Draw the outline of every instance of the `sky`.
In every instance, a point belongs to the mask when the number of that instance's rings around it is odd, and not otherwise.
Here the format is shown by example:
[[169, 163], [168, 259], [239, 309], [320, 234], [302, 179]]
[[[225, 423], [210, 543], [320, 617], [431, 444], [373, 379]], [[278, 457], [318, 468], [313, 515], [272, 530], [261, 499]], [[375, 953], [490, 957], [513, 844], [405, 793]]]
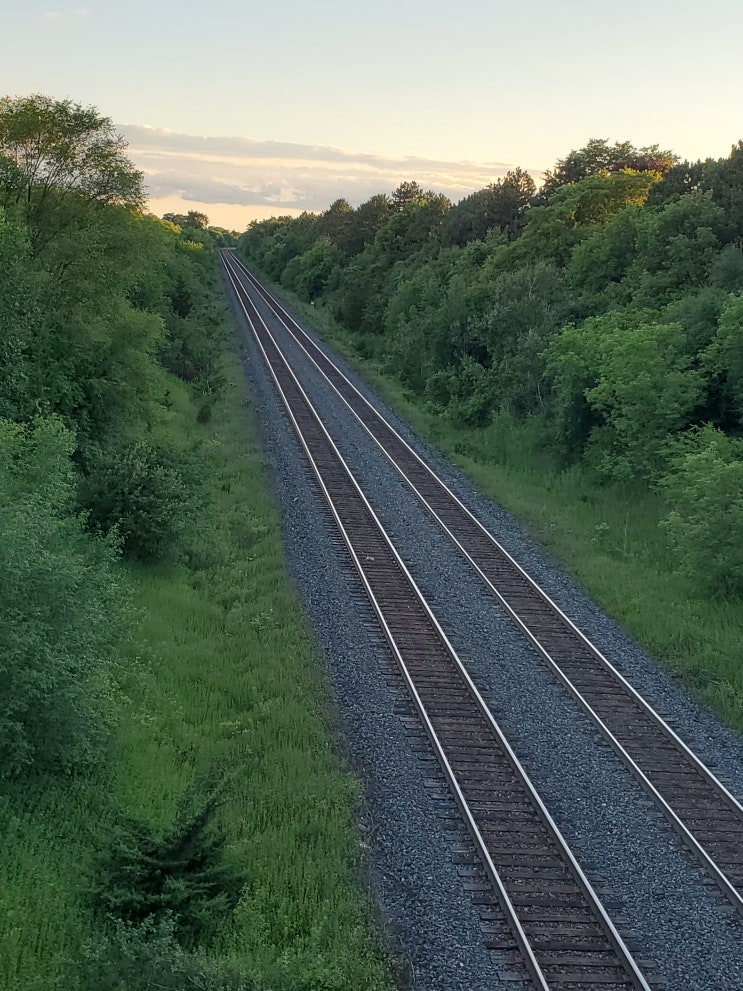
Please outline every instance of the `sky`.
[[340, 196], [355, 205], [410, 178], [457, 201], [518, 165], [538, 176], [592, 137], [659, 145], [689, 159], [726, 156], [743, 134], [743, 0], [550, 0], [457, 0], [384, 0], [354, 4], [352, 0], [197, 0], [11, 0], [0, 0], [0, 95], [42, 94], [97, 107], [128, 140], [130, 157], [144, 173], [153, 213], [201, 210], [216, 224], [241, 231], [254, 218], [322, 210]]

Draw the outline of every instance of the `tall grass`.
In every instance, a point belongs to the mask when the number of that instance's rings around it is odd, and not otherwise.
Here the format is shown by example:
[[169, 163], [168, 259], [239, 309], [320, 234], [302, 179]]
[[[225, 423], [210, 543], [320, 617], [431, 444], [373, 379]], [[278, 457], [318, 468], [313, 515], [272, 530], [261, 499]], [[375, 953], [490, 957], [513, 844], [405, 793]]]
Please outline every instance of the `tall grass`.
[[2, 838], [2, 883], [0, 887], [0, 987], [9, 991], [55, 991], [67, 988], [70, 965], [81, 956], [83, 940], [92, 935], [81, 897], [82, 879], [91, 868], [95, 834], [110, 820], [105, 781], [63, 782], [48, 779], [22, 782], [5, 788], [0, 803], [0, 834]]
[[86, 895], [113, 825], [125, 815], [144, 819], [164, 829], [171, 824], [181, 797], [208, 774], [224, 780], [219, 816], [227, 836], [227, 858], [246, 884], [236, 912], [207, 953], [231, 964], [257, 987], [346, 990], [390, 988], [389, 967], [361, 877], [360, 846], [354, 823], [360, 790], [332, 748], [332, 716], [323, 663], [287, 574], [281, 543], [280, 518], [265, 483], [261, 455], [254, 438], [250, 401], [236, 351], [231, 347], [224, 362], [228, 391], [207, 425], [197, 422], [197, 410], [185, 386], [173, 379], [170, 410], [160, 430], [201, 466], [202, 508], [183, 564], [128, 567], [128, 579], [139, 623], [119, 656], [119, 722], [107, 767], [93, 778], [65, 781], [43, 776], [14, 784], [1, 797], [0, 987], [12, 991], [90, 991], [80, 977], [86, 942], [101, 938]]

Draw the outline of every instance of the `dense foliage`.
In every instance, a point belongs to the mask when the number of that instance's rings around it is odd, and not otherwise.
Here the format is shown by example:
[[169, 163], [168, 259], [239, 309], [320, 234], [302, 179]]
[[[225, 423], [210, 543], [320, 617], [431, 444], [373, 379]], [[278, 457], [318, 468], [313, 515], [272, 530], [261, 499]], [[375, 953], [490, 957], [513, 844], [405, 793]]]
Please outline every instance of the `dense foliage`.
[[324, 304], [353, 337], [360, 354], [374, 357], [430, 408], [460, 424], [484, 426], [497, 414], [530, 421], [545, 446], [556, 452], [565, 466], [580, 461], [607, 482], [639, 482], [659, 489], [669, 498], [667, 532], [679, 564], [709, 593], [732, 595], [741, 592], [739, 499], [735, 482], [743, 468], [737, 439], [743, 424], [743, 141], [724, 159], [689, 164], [658, 148], [594, 140], [557, 163], [538, 192], [529, 176], [519, 169], [454, 205], [441, 196], [406, 182], [390, 196], [378, 195], [355, 209], [339, 200], [322, 214], [253, 222], [239, 242], [247, 262], [304, 299]]
[[[141, 560], [175, 560], [184, 550], [182, 537], [198, 484], [184, 454], [171, 445], [160, 429], [169, 405], [168, 368], [187, 381], [207, 409], [220, 383], [217, 361], [221, 343], [206, 301], [208, 277], [213, 269], [213, 240], [198, 215], [190, 229], [144, 214], [142, 178], [126, 157], [123, 139], [95, 109], [35, 96], [0, 100], [0, 567], [0, 777], [102, 774], [111, 755], [110, 732], [120, 708], [116, 655], [132, 628], [127, 577], [120, 564], [120, 555]], [[207, 891], [210, 909], [228, 898], [218, 887], [219, 870], [202, 866], [197, 851], [171, 880], [170, 892]], [[138, 839], [148, 851], [168, 853], [168, 839], [149, 842], [143, 824]], [[185, 827], [169, 844], [188, 846], [189, 830]], [[193, 920], [174, 910], [173, 923], [187, 929]], [[211, 848], [202, 844], [202, 861]]]
[[101, 760], [110, 652], [122, 630], [121, 590], [114, 571], [115, 557], [112, 548], [100, 540], [91, 540], [85, 532], [83, 519], [75, 513], [75, 483], [70, 459], [75, 437], [57, 419], [37, 420], [32, 428], [0, 419], [0, 676], [0, 777], [17, 775], [31, 767], [45, 767], [68, 772]]
[[115, 574], [115, 547], [138, 559], [161, 559], [177, 551], [194, 482], [184, 474], [182, 456], [152, 435], [168, 403], [167, 366], [192, 383], [206, 404], [220, 382], [215, 362], [220, 342], [208, 334], [209, 318], [203, 302], [205, 274], [213, 265], [205, 247], [210, 237], [197, 215], [198, 243], [172, 224], [140, 212], [144, 201], [142, 178], [125, 156], [125, 145], [110, 121], [92, 108], [36, 96], [0, 99], [0, 557], [4, 578], [0, 592], [2, 715], [0, 719], [0, 778], [30, 767], [55, 766], [72, 773], [101, 753], [101, 734], [109, 706], [106, 673], [113, 646], [122, 633], [124, 591]]

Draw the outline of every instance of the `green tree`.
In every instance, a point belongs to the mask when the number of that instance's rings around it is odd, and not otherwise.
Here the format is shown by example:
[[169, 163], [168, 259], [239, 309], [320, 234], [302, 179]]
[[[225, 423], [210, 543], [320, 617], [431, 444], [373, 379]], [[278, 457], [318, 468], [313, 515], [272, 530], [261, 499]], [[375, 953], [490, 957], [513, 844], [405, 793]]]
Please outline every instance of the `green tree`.
[[204, 230], [208, 228], [209, 224], [209, 218], [205, 213], [192, 210], [187, 212], [186, 219], [186, 226], [193, 227]]
[[472, 241], [483, 240], [489, 231], [495, 228], [503, 231], [510, 240], [517, 237], [523, 227], [526, 210], [536, 191], [534, 180], [529, 173], [519, 168], [506, 172], [506, 176], [461, 200], [449, 213], [442, 227], [442, 238], [445, 243], [464, 245]]
[[611, 334], [603, 340], [599, 382], [585, 394], [589, 404], [605, 418], [605, 423], [594, 432], [594, 461], [603, 474], [620, 479], [638, 476], [653, 480], [664, 466], [669, 438], [689, 424], [703, 397], [704, 379], [701, 372], [692, 368], [685, 335], [677, 324], [642, 324], [618, 334]]
[[663, 481], [663, 490], [670, 506], [670, 512], [662, 523], [676, 552], [680, 567], [708, 595], [743, 596], [743, 441], [729, 437], [713, 426], [706, 426], [678, 439], [673, 449], [669, 471]]
[[659, 181], [659, 176], [653, 172], [643, 173], [625, 170], [604, 174], [596, 174], [557, 189], [545, 205], [530, 206], [523, 235], [514, 243], [508, 257], [509, 266], [514, 267], [531, 262], [551, 260], [561, 267], [568, 265], [577, 245], [592, 236], [600, 240], [603, 235], [594, 233], [594, 228], [606, 226], [625, 208], [644, 204], [653, 185]]
[[301, 255], [312, 246], [318, 238], [317, 215], [304, 213], [296, 218], [285, 218], [285, 222], [276, 228], [271, 235], [271, 240], [263, 254], [262, 266], [269, 276], [276, 280], [280, 280], [286, 267], [292, 259]]
[[626, 277], [626, 299], [640, 306], [658, 306], [689, 290], [707, 284], [713, 264], [720, 250], [720, 234], [724, 226], [724, 211], [716, 205], [708, 194], [695, 193], [670, 202], [660, 207], [643, 211], [637, 218], [636, 253]]
[[71, 513], [76, 489], [70, 456], [75, 446], [74, 436], [56, 419], [39, 420], [33, 429], [0, 420], [0, 695], [0, 777], [17, 775], [31, 768], [47, 768], [71, 773], [101, 759], [108, 707], [106, 700], [112, 648], [123, 630], [123, 589], [113, 573], [115, 555], [112, 547], [84, 532], [84, 521]]
[[88, 513], [88, 524], [91, 529], [116, 534], [126, 556], [143, 561], [159, 560], [178, 552], [193, 503], [194, 492], [174, 451], [142, 440], [131, 441], [110, 442], [104, 447], [92, 446], [85, 450], [85, 474], [80, 484], [79, 501]]
[[341, 245], [347, 237], [353, 219], [353, 211], [347, 200], [343, 198], [339, 198], [330, 205], [327, 210], [320, 214], [317, 219], [317, 227], [318, 235], [334, 245]]
[[[100, 211], [83, 227], [62, 233], [39, 258], [34, 256], [24, 224], [0, 219], [0, 256], [3, 261], [3, 278], [0, 290], [0, 408], [9, 418], [28, 421], [40, 414], [52, 413], [61, 417], [70, 428], [98, 439], [110, 428], [135, 417], [149, 421], [162, 392], [161, 375], [154, 360], [166, 332], [161, 317], [129, 302], [127, 290], [147, 295], [147, 306], [156, 307], [164, 296], [166, 243], [149, 235], [162, 224], [115, 209], [106, 219]], [[164, 229], [162, 237], [173, 239]]]
[[283, 282], [292, 288], [305, 299], [314, 300], [320, 297], [326, 289], [333, 271], [339, 260], [339, 252], [333, 243], [325, 239], [321, 239], [291, 263], [294, 267], [290, 278], [289, 267], [285, 269]]
[[439, 246], [438, 235], [444, 218], [452, 206], [446, 196], [429, 191], [417, 196], [399, 208], [376, 236], [373, 248], [373, 257], [381, 262], [383, 268], [390, 270], [395, 263], [409, 258], [424, 247], [437, 250]]
[[279, 216], [260, 221], [252, 221], [238, 241], [238, 247], [248, 260], [266, 270], [265, 260], [268, 252], [281, 238], [286, 228], [292, 224], [292, 218], [288, 216]]
[[380, 229], [387, 223], [392, 213], [393, 205], [389, 196], [385, 194], [376, 194], [362, 204], [352, 213], [343, 239], [340, 246], [345, 253], [350, 256], [359, 254], [365, 246], [372, 243]]
[[33, 246], [39, 250], [70, 222], [70, 211], [79, 211], [83, 205], [122, 205], [132, 209], [141, 209], [144, 203], [143, 177], [125, 155], [126, 143], [108, 118], [102, 117], [95, 107], [84, 107], [69, 100], [56, 101], [41, 94], [27, 97], [0, 99], [0, 204], [18, 209], [28, 225]]
[[605, 316], [588, 319], [579, 327], [567, 327], [551, 341], [546, 354], [548, 373], [552, 376], [558, 430], [571, 455], [587, 447], [587, 457], [602, 475], [621, 480], [636, 478], [654, 480], [664, 468], [669, 439], [690, 424], [704, 397], [705, 375], [692, 366], [685, 333], [679, 325], [645, 322], [629, 314], [610, 313]]
[[407, 206], [417, 202], [422, 199], [424, 195], [422, 187], [415, 181], [406, 181], [400, 183], [398, 187], [393, 191], [390, 198], [394, 210], [401, 211]]
[[162, 219], [182, 229], [187, 228], [193, 228], [201, 230], [206, 230], [209, 225], [209, 219], [207, 215], [202, 212], [192, 210], [184, 214], [178, 214], [170, 212], [164, 214]]
[[710, 270], [709, 280], [711, 285], [729, 292], [738, 292], [743, 290], [743, 247], [738, 244], [728, 244], [713, 261]]
[[610, 307], [627, 302], [624, 281], [635, 259], [637, 251], [637, 231], [641, 206], [630, 205], [622, 209], [603, 227], [598, 227], [588, 233], [586, 238], [575, 246], [566, 268], [566, 279], [573, 291], [573, 314], [578, 319], [603, 312]]
[[181, 802], [172, 828], [161, 835], [146, 821], [128, 820], [116, 829], [111, 847], [102, 862], [95, 897], [97, 908], [113, 918], [136, 927], [150, 920], [156, 925], [172, 920], [176, 937], [182, 944], [193, 946], [214, 936], [239, 899], [242, 880], [229, 870], [224, 861], [224, 834], [215, 823], [218, 799], [213, 795], [205, 799], [187, 794]]
[[[576, 293], [575, 315], [579, 317], [617, 307], [658, 308], [711, 282], [718, 284], [730, 278], [735, 283], [736, 257], [721, 261], [719, 237], [724, 225], [723, 211], [705, 194], [697, 194], [670, 201], [658, 207], [643, 206], [642, 202], [631, 202], [623, 208], [603, 227], [595, 227], [573, 248], [567, 267], [567, 277]], [[547, 210], [564, 195], [562, 191], [555, 195]], [[567, 193], [580, 190], [583, 182], [568, 188]]]
[[423, 393], [428, 378], [437, 368], [436, 353], [438, 336], [449, 331], [446, 319], [440, 320], [446, 301], [446, 284], [445, 277], [433, 262], [416, 268], [410, 275], [401, 279], [386, 308], [384, 320], [387, 342], [387, 364], [401, 381], [418, 393]]
[[688, 194], [706, 193], [724, 213], [725, 222], [720, 234], [723, 243], [737, 244], [743, 236], [743, 141], [738, 141], [732, 148], [728, 158], [715, 160], [710, 158], [692, 163], [685, 161], [676, 164], [666, 173], [662, 181], [653, 191], [650, 201], [654, 207]]
[[499, 406], [517, 415], [523, 415], [544, 409], [546, 399], [544, 378], [545, 366], [543, 354], [550, 340], [560, 327], [564, 309], [564, 290], [559, 271], [550, 262], [537, 262], [515, 271], [500, 274], [493, 284], [488, 310], [484, 316], [471, 326], [471, 332], [482, 342], [488, 353], [493, 395], [497, 397]]
[[684, 328], [689, 344], [689, 353], [696, 356], [709, 346], [715, 336], [720, 315], [727, 298], [726, 293], [709, 285], [686, 293], [666, 306], [663, 311], [664, 322], [678, 323]]
[[547, 199], [563, 186], [578, 182], [590, 176], [625, 170], [656, 173], [659, 177], [670, 170], [678, 160], [678, 156], [669, 151], [660, 149], [658, 145], [636, 148], [628, 141], [616, 142], [612, 145], [605, 139], [591, 139], [585, 147], [570, 152], [564, 159], [558, 160], [554, 169], [545, 173], [545, 181], [540, 193], [540, 198]]

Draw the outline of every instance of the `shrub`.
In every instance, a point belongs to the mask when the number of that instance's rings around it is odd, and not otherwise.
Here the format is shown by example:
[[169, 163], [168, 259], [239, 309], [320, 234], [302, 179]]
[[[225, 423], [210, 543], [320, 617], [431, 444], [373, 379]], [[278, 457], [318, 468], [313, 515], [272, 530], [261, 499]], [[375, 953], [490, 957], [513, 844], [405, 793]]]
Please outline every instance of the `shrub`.
[[108, 660], [124, 626], [123, 591], [114, 574], [115, 554], [111, 546], [85, 532], [84, 520], [72, 514], [74, 481], [70, 455], [74, 446], [74, 436], [58, 421], [49, 418], [28, 429], [0, 419], [0, 673], [0, 777], [15, 775], [32, 766], [72, 771], [99, 759], [105, 725]]
[[144, 561], [159, 560], [178, 552], [194, 498], [193, 487], [176, 461], [175, 451], [141, 440], [127, 444], [114, 443], [106, 447], [89, 448], [85, 455], [86, 472], [79, 489], [80, 504], [89, 512], [89, 527], [107, 533], [115, 532], [121, 541], [125, 556]]
[[703, 399], [705, 376], [692, 366], [683, 329], [678, 324], [665, 324], [639, 319], [630, 321], [614, 313], [586, 320], [580, 327], [568, 326], [553, 340], [547, 351], [548, 370], [553, 380], [557, 428], [566, 446], [586, 444], [588, 461], [605, 477], [622, 480], [640, 477], [650, 480], [656, 479], [665, 466], [666, 451], [670, 436], [686, 428]]
[[193, 385], [198, 392], [208, 396], [214, 396], [224, 388], [224, 378], [221, 368], [220, 354], [223, 343], [222, 336], [216, 331], [218, 314], [202, 309], [198, 317], [179, 318], [172, 315], [167, 322], [167, 336], [160, 352], [160, 359], [164, 367], [181, 379]]
[[173, 921], [165, 918], [157, 924], [152, 918], [137, 926], [120, 922], [112, 923], [108, 934], [87, 947], [81, 970], [82, 987], [91, 991], [250, 991], [254, 987], [235, 974], [198, 955], [186, 952], [175, 938]]
[[729, 437], [714, 427], [708, 426], [691, 432], [677, 443], [671, 471], [663, 481], [663, 488], [671, 506], [671, 511], [662, 523], [678, 556], [682, 569], [707, 591], [726, 596], [743, 595], [743, 441]]
[[453, 394], [448, 409], [448, 414], [454, 423], [475, 427], [485, 426], [491, 419], [494, 406], [492, 379], [487, 370], [478, 362], [471, 358], [465, 356], [455, 373]]

